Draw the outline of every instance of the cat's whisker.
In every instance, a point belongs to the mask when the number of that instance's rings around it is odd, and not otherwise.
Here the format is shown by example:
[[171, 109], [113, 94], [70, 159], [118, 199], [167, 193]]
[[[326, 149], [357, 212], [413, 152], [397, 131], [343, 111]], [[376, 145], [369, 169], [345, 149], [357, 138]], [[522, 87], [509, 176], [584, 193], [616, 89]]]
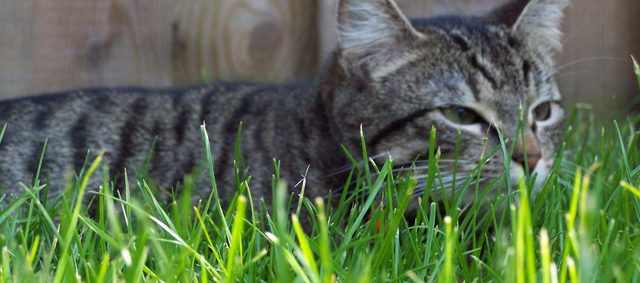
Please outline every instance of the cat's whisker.
[[341, 169], [339, 169], [323, 177], [326, 178], [324, 179], [336, 176], [344, 173], [349, 172], [352, 170], [353, 166], [343, 166], [345, 167], [341, 167]]
[[[452, 177], [454, 172], [453, 170], [447, 170], [445, 171], [440, 171], [440, 174], [436, 175], [436, 179], [441, 178]], [[456, 171], [456, 178], [467, 178], [472, 171], [467, 171], [460, 170]], [[428, 174], [425, 172], [422, 174], [417, 174], [412, 177], [414, 177], [419, 179], [424, 178], [424, 179], [428, 178]]]
[[[436, 185], [445, 184], [452, 184], [454, 180], [453, 176], [445, 176], [440, 178], [436, 178]], [[465, 181], [471, 177], [472, 179], [473, 177], [472, 181], [474, 181], [477, 179], [473, 176], [467, 176], [469, 175], [465, 176], [456, 176], [455, 181], [455, 182], [461, 184], [463, 180], [464, 181]], [[427, 177], [426, 176], [422, 178], [418, 178], [418, 182], [420, 183], [424, 183], [426, 184]], [[480, 180], [483, 180], [487, 178], [481, 177]]]
[[576, 35], [580, 33], [584, 28], [588, 26], [588, 24], [583, 24], [576, 28], [574, 29], [571, 34], [568, 35], [562, 40], [563, 44], [564, 44], [574, 37]]
[[[458, 159], [457, 161], [454, 159], [439, 159], [437, 164], [444, 163], [451, 163], [468, 164], [474, 162], [470, 160], [466, 160]], [[405, 162], [399, 163], [395, 163], [395, 166], [402, 166], [416, 164], [429, 163], [429, 160], [425, 159], [420, 159], [420, 160]]]
[[[445, 176], [438, 179], [437, 177], [436, 182], [436, 186], [447, 185], [453, 184], [454, 179], [453, 176]], [[418, 188], [426, 186], [427, 182], [425, 181], [429, 178], [425, 175], [424, 176], [418, 177], [418, 184], [415, 186]], [[461, 184], [469, 178], [468, 174], [467, 176], [456, 176], [455, 181], [456, 183]], [[476, 181], [475, 177], [471, 182], [475, 182]], [[486, 178], [480, 178], [480, 180], [484, 180]]]
[[[451, 159], [440, 159], [438, 162], [438, 167], [443, 168], [449, 167], [451, 165], [443, 165], [439, 163], [448, 163], [469, 164], [473, 162], [469, 160], [457, 160]], [[351, 165], [347, 165], [339, 168], [335, 171], [323, 177], [328, 178], [351, 171], [353, 168], [353, 164]], [[415, 160], [417, 161], [405, 162], [399, 163], [394, 166], [396, 167], [408, 166], [415, 165], [424, 164], [430, 162], [427, 160]], [[415, 166], [411, 167], [407, 167], [400, 169], [394, 169], [393, 173], [411, 169], [415, 170], [427, 170], [429, 166]], [[380, 154], [370, 158], [375, 159], [382, 157], [386, 154]], [[360, 161], [358, 166], [362, 166], [364, 162]], [[373, 176], [378, 174], [372, 174]]]
[[[581, 168], [582, 170], [586, 170], [585, 169], [583, 166], [576, 163], [570, 160], [566, 159], [562, 161], [560, 165], [562, 166], [561, 169], [569, 170], [571, 169], [575, 170], [577, 168]], [[571, 168], [566, 168], [566, 167], [570, 167]]]
[[[440, 191], [443, 187], [446, 194], [449, 195], [452, 193], [453, 189], [453, 181], [452, 183], [453, 178], [449, 177], [448, 181], [443, 181], [442, 184], [438, 184], [438, 188], [435, 189]], [[414, 196], [422, 196], [426, 190], [427, 182], [420, 182], [416, 184], [416, 188], [413, 193]], [[481, 178], [478, 180], [474, 179], [468, 183], [469, 188], [477, 183], [485, 181], [490, 178]], [[347, 197], [357, 193], [361, 193], [368, 196], [368, 191], [362, 191], [358, 192], [351, 190], [346, 191]], [[465, 181], [468, 177], [456, 177], [456, 183], [461, 184], [459, 185], [465, 184], [461, 181]], [[340, 194], [334, 195], [331, 197], [336, 197], [342, 195]], [[329, 198], [328, 196], [324, 196], [325, 200]], [[341, 188], [338, 192], [342, 191]], [[457, 182], [460, 181], [460, 183]]]
[[587, 57], [589, 58], [585, 58], [573, 61], [560, 66], [557, 69], [558, 72], [565, 68], [578, 64], [582, 63], [587, 62], [602, 60], [607, 60], [621, 62], [628, 63], [632, 63], [632, 61], [627, 59], [624, 59], [616, 57]]
[[573, 75], [586, 74], [597, 74], [597, 72], [586, 70], [581, 70], [583, 71], [578, 71], [567, 73], [561, 73], [560, 72], [559, 77], [562, 78]]
[[[453, 170], [448, 170], [446, 171], [440, 171], [440, 177], [436, 177], [437, 181], [438, 180], [442, 179], [444, 183], [451, 183], [453, 180]], [[461, 182], [465, 180], [469, 177], [470, 172], [466, 172], [461, 170], [457, 172], [456, 178], [456, 182]], [[417, 174], [411, 177], [416, 178], [419, 183], [428, 178], [428, 174]], [[394, 173], [405, 171], [409, 172], [416, 171], [416, 170], [409, 168], [398, 168], [393, 170]], [[331, 192], [340, 194], [345, 189], [345, 185], [336, 189]], [[352, 180], [347, 187], [353, 186], [353, 185], [357, 184], [358, 180]], [[376, 178], [380, 175], [376, 174], [371, 174], [372, 178]], [[349, 191], [347, 192], [349, 195], [353, 192]], [[424, 169], [428, 169], [425, 165]], [[421, 186], [416, 186], [417, 189]], [[397, 184], [400, 181], [396, 181]]]
[[[337, 170], [325, 176], [325, 178], [333, 177], [334, 176], [348, 172], [354, 167], [354, 164], [348, 164], [350, 165], [345, 165], [336, 169]], [[379, 159], [383, 157], [389, 157], [388, 153], [381, 153], [370, 157], [369, 158], [373, 160]], [[364, 161], [361, 160], [357, 162], [357, 165], [361, 167], [364, 166]]]
[[387, 152], [383, 153], [382, 153], [372, 156], [368, 157], [371, 159], [378, 159], [382, 157], [388, 157], [389, 155], [389, 153], [385, 153]]
[[[407, 167], [397, 168], [392, 170], [393, 173], [402, 172], [406, 172], [419, 171], [428, 170], [429, 166], [416, 166], [412, 167]], [[449, 166], [442, 165], [438, 165], [438, 168], [449, 168]], [[441, 174], [445, 172], [446, 171], [440, 171]]]
[[[444, 187], [445, 194], [449, 195], [452, 193], [453, 189], [453, 183], [447, 183], [439, 186], [434, 191], [440, 192]], [[415, 186], [417, 187], [421, 187], [420, 189], [416, 189], [413, 194], [415, 195], [413, 196], [422, 196], [426, 190], [426, 187], [427, 183], [425, 182], [423, 183], [419, 183]], [[469, 182], [469, 188], [479, 182], [475, 180]], [[482, 178], [478, 181], [482, 182], [488, 179], [489, 178]]]

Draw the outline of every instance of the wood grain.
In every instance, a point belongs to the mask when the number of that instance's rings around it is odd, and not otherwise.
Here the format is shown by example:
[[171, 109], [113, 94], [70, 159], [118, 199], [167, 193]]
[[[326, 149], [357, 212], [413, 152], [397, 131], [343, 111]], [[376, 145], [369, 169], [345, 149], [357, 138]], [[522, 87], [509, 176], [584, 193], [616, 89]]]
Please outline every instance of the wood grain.
[[172, 26], [173, 37], [172, 54], [172, 76], [174, 85], [179, 85], [218, 80], [234, 80], [280, 82], [311, 78], [317, 71], [318, 59], [317, 44], [317, 5], [316, 1], [282, 0], [182, 0]]
[[[36, 0], [0, 1], [0, 74], [0, 98], [12, 97], [96, 86], [137, 85], [154, 87], [191, 84], [220, 80], [236, 80], [278, 82], [309, 79], [317, 72], [325, 57], [336, 45], [336, 0]], [[565, 33], [565, 49], [557, 58], [560, 66], [559, 83], [569, 108], [574, 102], [587, 102], [604, 112], [627, 106], [640, 93], [632, 70], [629, 54], [640, 55], [640, 0], [574, 0], [569, 8], [563, 29]], [[508, 0], [398, 0], [399, 6], [410, 16], [429, 16], [453, 13], [480, 14]]]
[[0, 5], [0, 51], [0, 89], [1, 97], [9, 97], [46, 92], [53, 92], [84, 87], [119, 85], [145, 85], [166, 86], [170, 85], [170, 34], [166, 32], [170, 27], [170, 20], [165, 16], [171, 13], [171, 0], [140, 0], [136, 1], [120, 0], [22, 0], [20, 1], [3, 1]]

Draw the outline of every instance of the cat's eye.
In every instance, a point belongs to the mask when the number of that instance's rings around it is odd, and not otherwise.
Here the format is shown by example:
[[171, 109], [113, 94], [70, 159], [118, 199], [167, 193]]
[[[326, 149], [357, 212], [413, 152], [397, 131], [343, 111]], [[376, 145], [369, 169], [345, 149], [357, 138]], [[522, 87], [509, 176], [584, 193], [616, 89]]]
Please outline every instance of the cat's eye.
[[547, 102], [540, 104], [534, 108], [532, 113], [533, 117], [534, 120], [540, 122], [545, 121], [549, 119], [551, 115], [551, 104], [550, 102]]
[[441, 108], [441, 111], [445, 117], [452, 122], [458, 124], [464, 125], [468, 125], [483, 122], [482, 118], [474, 111], [468, 108], [457, 106], [453, 106], [451, 107]]

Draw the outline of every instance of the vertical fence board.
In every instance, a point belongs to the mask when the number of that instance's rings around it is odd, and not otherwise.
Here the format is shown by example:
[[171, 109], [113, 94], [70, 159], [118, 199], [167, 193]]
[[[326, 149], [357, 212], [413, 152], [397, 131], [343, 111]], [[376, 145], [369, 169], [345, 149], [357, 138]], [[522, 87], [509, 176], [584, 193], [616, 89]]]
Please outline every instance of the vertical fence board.
[[202, 82], [202, 80], [237, 80], [279, 82], [310, 78], [316, 73], [318, 60], [317, 47], [317, 1], [285, 0], [184, 0], [180, 2], [177, 15], [173, 24], [173, 81], [176, 85]]
[[22, 0], [20, 1], [4, 1], [0, 6], [0, 49], [0, 87], [1, 97], [9, 97], [21, 95], [60, 91], [73, 88], [116, 85], [147, 85], [168, 86], [170, 82], [170, 34], [164, 31], [169, 30], [170, 23], [169, 18], [171, 1], [163, 0], [118, 1], [92, 0], [77, 1], [73, 0]]
[[[21, 0], [0, 2], [0, 73], [0, 98], [59, 91], [83, 87], [125, 85], [163, 86], [193, 84], [205, 81], [232, 80], [279, 82], [308, 79], [316, 73], [326, 56], [336, 45], [336, 0], [115, 0]], [[640, 55], [640, 2], [632, 0], [573, 0], [563, 27], [565, 33], [565, 49], [558, 57], [560, 86], [567, 99], [567, 106], [579, 101], [588, 102], [599, 108], [611, 109], [628, 104], [640, 91], [631, 70], [630, 54]], [[397, 0], [400, 7], [410, 16], [436, 15], [452, 13], [480, 14], [508, 0]]]
[[610, 1], [590, 0], [572, 1], [565, 22], [565, 29], [564, 51], [558, 56], [559, 72], [559, 82], [561, 90], [567, 98], [566, 105], [572, 105], [577, 102], [585, 102], [592, 105], [601, 114], [621, 114], [611, 110], [625, 109], [640, 92], [637, 81], [632, 71], [632, 66], [629, 54], [635, 54], [640, 56], [640, 17], [640, 3], [636, 0], [614, 0]]

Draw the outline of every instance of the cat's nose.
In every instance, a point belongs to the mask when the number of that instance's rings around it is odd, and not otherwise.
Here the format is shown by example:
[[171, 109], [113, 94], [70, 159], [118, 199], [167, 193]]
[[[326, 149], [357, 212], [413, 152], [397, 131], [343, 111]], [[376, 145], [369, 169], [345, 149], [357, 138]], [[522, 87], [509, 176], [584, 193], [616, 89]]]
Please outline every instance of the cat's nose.
[[[530, 174], [535, 168], [538, 162], [541, 158], [541, 154], [533, 155], [529, 155], [528, 153], [526, 161], [526, 165], [528, 165], [529, 170]], [[513, 159], [524, 168], [525, 166], [525, 161], [524, 154], [517, 154], [519, 155], [514, 154]]]
[[[526, 152], [526, 164], [528, 167], [530, 173], [534, 170], [537, 164], [540, 160], [542, 156], [540, 147], [535, 136], [532, 132], [524, 132], [524, 140], [525, 146], [523, 146], [522, 142], [518, 141], [515, 146], [513, 154], [512, 159], [519, 164], [525, 169], [525, 150]], [[526, 149], [524, 148], [526, 145]]]

